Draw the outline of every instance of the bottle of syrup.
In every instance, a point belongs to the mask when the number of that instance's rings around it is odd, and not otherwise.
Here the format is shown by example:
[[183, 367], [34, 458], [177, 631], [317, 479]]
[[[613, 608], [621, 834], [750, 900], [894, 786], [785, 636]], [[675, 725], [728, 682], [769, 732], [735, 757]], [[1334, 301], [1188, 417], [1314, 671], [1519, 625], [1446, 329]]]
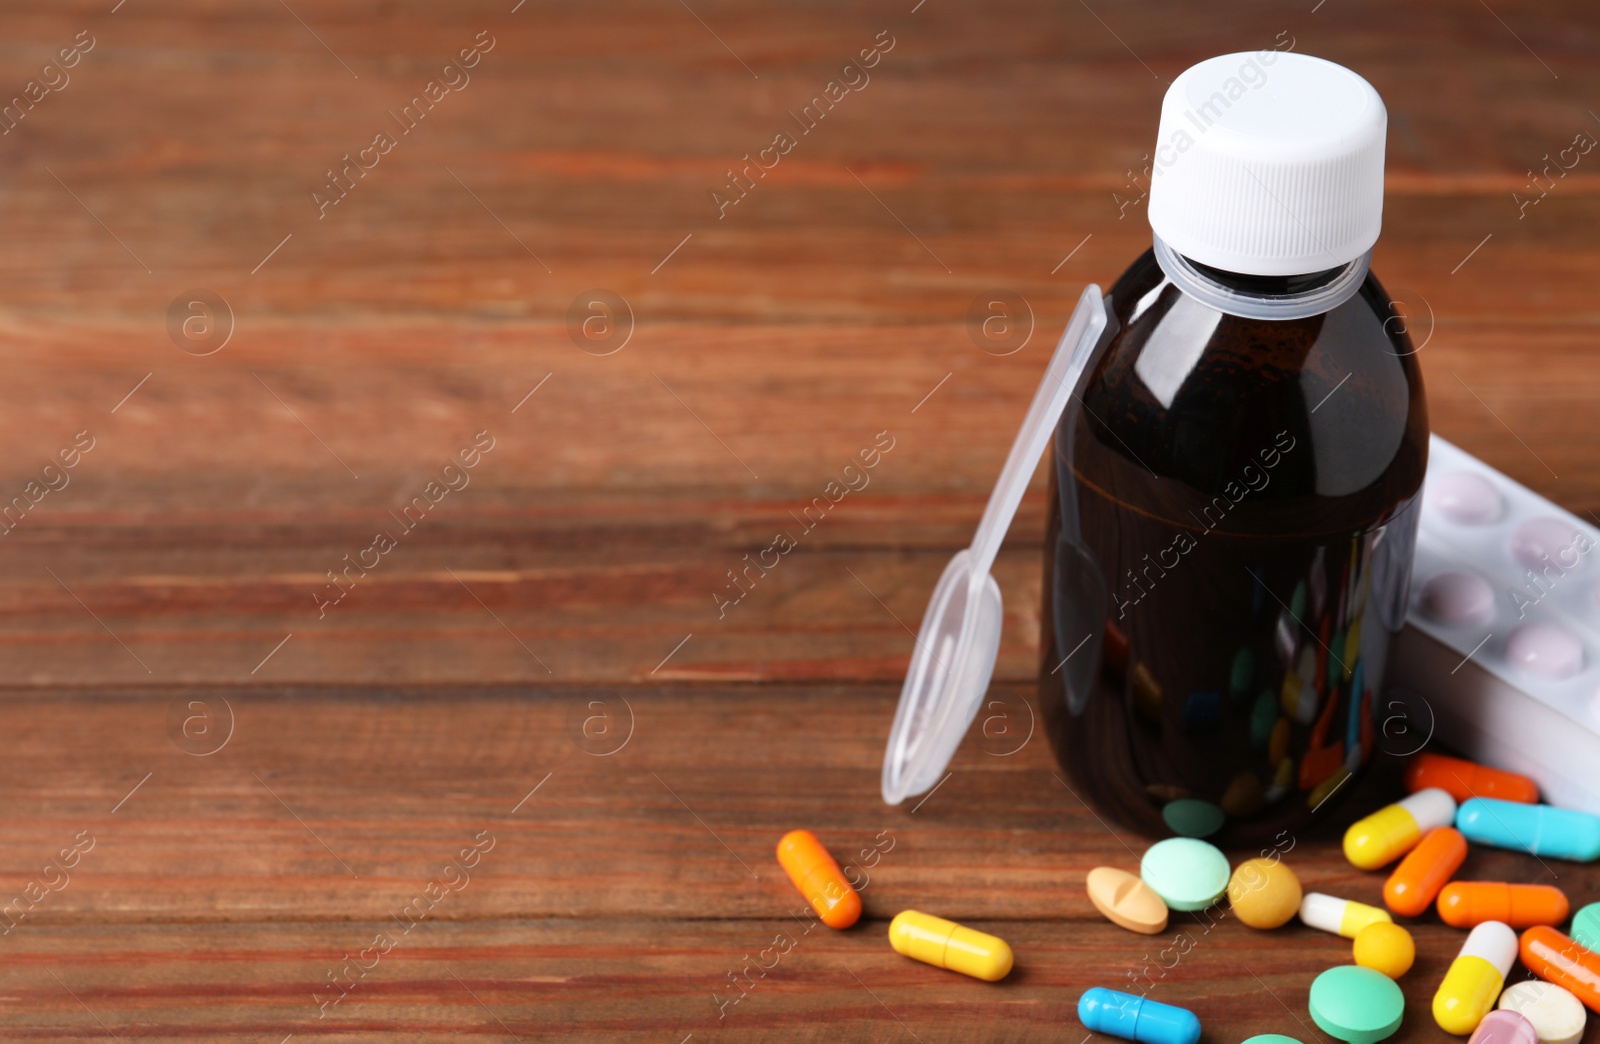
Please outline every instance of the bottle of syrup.
[[[1374, 88], [1351, 70], [1312, 56], [1271, 51], [1214, 57], [1180, 74], [1164, 97], [1147, 208], [1154, 245], [1119, 278], [1106, 298], [1112, 334], [1089, 366], [1056, 432], [1044, 574], [1041, 709], [1055, 752], [1077, 792], [1120, 821], [1155, 836], [1175, 833], [1285, 849], [1299, 827], [1329, 808], [1377, 753], [1390, 713], [1381, 688], [1391, 641], [1403, 623], [1429, 431], [1421, 377], [1403, 320], [1368, 265], [1381, 222], [1386, 111]], [[1084, 644], [1104, 643], [1092, 678], [1071, 668], [1095, 660]]]

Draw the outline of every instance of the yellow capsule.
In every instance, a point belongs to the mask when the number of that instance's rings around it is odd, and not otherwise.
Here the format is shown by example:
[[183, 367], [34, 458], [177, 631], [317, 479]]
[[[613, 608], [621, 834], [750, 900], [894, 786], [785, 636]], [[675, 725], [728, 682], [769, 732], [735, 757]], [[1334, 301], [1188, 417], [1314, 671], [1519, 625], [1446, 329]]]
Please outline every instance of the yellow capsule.
[[959, 972], [986, 981], [996, 981], [1005, 977], [1013, 967], [1013, 955], [1009, 946], [999, 938], [969, 929], [950, 921], [914, 910], [906, 910], [897, 915], [889, 927], [889, 940], [894, 950], [902, 955], [937, 967]]
[[1455, 800], [1445, 791], [1429, 787], [1354, 823], [1346, 832], [1343, 842], [1344, 853], [1350, 863], [1361, 869], [1377, 869], [1395, 860], [1415, 846], [1423, 834], [1438, 827], [1452, 825], [1456, 810]]
[[1518, 951], [1518, 940], [1514, 931], [1502, 922], [1488, 921], [1473, 928], [1459, 954], [1450, 967], [1434, 998], [1432, 1008], [1436, 1023], [1447, 1032], [1459, 1036], [1470, 1034], [1493, 1008]]

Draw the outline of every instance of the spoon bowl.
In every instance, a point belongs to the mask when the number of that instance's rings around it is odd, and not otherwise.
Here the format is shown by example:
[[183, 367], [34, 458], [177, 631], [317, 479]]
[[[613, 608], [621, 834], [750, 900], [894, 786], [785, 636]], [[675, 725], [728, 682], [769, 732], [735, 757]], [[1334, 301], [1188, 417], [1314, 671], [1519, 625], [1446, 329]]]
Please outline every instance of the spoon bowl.
[[999, 586], [987, 570], [975, 579], [971, 549], [963, 549], [951, 558], [929, 601], [903, 687], [883, 768], [882, 788], [885, 801], [892, 805], [934, 786], [976, 715], [991, 678], [998, 651], [1003, 619], [1003, 606]]

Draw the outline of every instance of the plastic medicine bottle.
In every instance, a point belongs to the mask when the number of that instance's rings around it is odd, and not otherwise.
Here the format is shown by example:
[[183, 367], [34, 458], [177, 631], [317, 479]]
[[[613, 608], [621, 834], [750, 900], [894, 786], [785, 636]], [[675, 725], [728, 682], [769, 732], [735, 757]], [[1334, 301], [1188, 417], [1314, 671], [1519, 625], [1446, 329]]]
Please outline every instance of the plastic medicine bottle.
[[[1404, 618], [1429, 429], [1420, 373], [1403, 321], [1368, 265], [1381, 222], [1386, 111], [1373, 86], [1341, 66], [1311, 56], [1270, 51], [1214, 57], [1180, 74], [1165, 96], [1153, 160], [1148, 213], [1154, 245], [1117, 280], [1108, 296], [1111, 334], [1086, 371], [1056, 433], [1043, 583], [1041, 705], [1052, 744], [1076, 791], [1118, 819], [1152, 834], [1186, 833], [1239, 843], [1282, 843], [1373, 757], [1392, 717], [1380, 701], [1386, 656]], [[1102, 642], [1099, 669], [1073, 683], [1072, 659], [1087, 640]]]

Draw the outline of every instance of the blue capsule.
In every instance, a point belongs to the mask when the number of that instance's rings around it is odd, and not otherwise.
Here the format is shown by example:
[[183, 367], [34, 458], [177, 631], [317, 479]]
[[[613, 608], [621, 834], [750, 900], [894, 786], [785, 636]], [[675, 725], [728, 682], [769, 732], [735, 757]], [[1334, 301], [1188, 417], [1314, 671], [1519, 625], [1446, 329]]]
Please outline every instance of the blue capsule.
[[1537, 856], [1587, 862], [1600, 858], [1600, 817], [1577, 811], [1542, 805], [1520, 803], [1488, 798], [1472, 798], [1460, 804], [1455, 821], [1456, 828], [1472, 842], [1529, 853]]
[[1201, 1025], [1197, 1017], [1186, 1009], [1095, 986], [1083, 993], [1078, 1004], [1079, 1019], [1087, 1029], [1147, 1044], [1197, 1044], [1201, 1035]]

